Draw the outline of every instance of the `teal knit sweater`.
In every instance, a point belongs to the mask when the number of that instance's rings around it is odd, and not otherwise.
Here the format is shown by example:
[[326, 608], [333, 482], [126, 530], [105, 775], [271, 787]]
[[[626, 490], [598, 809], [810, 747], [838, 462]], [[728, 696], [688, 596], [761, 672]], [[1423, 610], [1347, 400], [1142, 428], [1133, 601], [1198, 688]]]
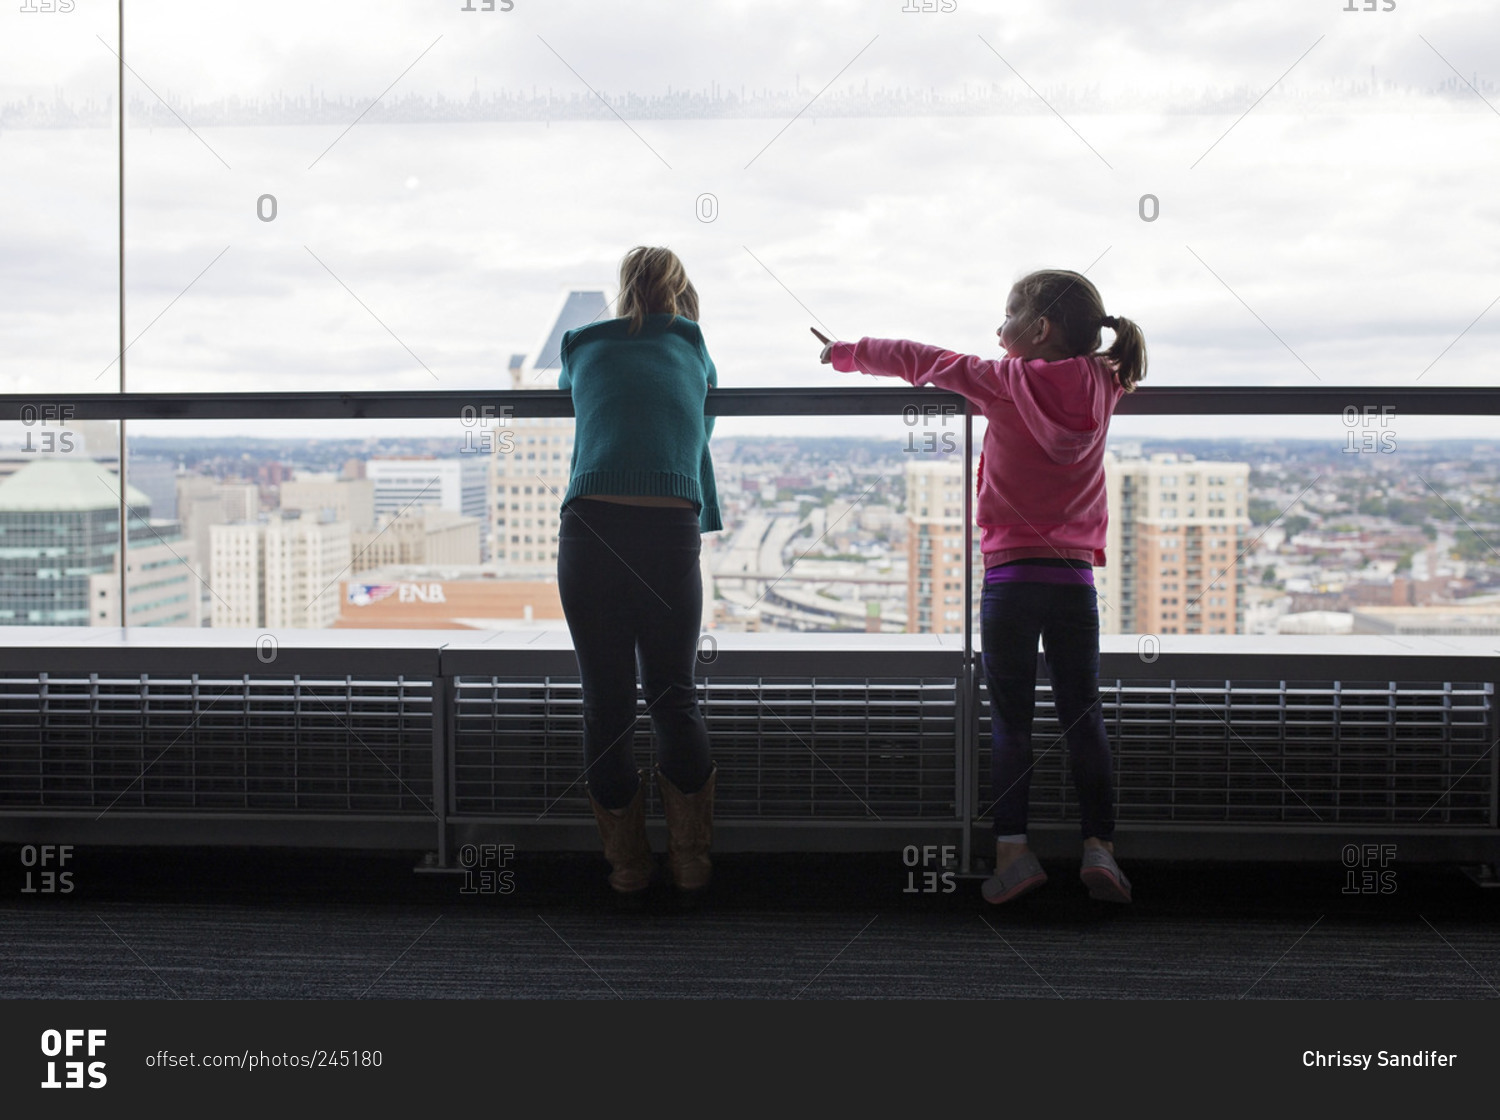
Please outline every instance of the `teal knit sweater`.
[[566, 332], [561, 342], [562, 368], [557, 387], [571, 391], [576, 421], [570, 485], [561, 505], [595, 494], [679, 497], [698, 506], [700, 533], [722, 529], [709, 444], [716, 419], [703, 413], [708, 389], [717, 385], [717, 374], [696, 322], [664, 313], [648, 314], [636, 335], [628, 335], [629, 319], [620, 318], [598, 322]]

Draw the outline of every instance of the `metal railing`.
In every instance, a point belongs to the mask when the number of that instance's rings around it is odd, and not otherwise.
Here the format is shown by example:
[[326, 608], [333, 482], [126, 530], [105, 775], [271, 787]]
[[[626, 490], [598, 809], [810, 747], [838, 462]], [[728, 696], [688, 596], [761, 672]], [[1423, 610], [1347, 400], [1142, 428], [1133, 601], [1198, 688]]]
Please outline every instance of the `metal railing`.
[[[465, 844], [512, 843], [522, 850], [593, 849], [597, 842], [582, 780], [581, 703], [576, 663], [566, 631], [308, 631], [283, 634], [274, 662], [263, 661], [253, 631], [142, 631], [20, 628], [0, 656], [0, 841], [92, 844], [249, 844], [430, 850], [441, 867]], [[1397, 842], [1401, 858], [1493, 862], [1500, 856], [1500, 790], [1494, 697], [1500, 654], [1487, 639], [1167, 637], [1148, 661], [1127, 637], [1103, 638], [1100, 697], [1115, 754], [1120, 836], [1137, 856], [1337, 859], [1349, 843]], [[716, 844], [723, 850], [901, 850], [912, 844], [955, 844], [970, 869], [989, 822], [987, 701], [963, 683], [973, 652], [942, 636], [726, 634], [699, 670], [700, 696], [720, 774]], [[1034, 843], [1044, 852], [1076, 842], [1076, 814], [1063, 741], [1040, 664], [1031, 813]], [[637, 726], [637, 761], [650, 766], [646, 719]]]
[[[71, 418], [108, 420], [269, 419], [366, 419], [459, 418], [463, 407], [484, 403], [503, 404], [514, 417], [560, 417], [573, 415], [570, 393], [551, 389], [510, 390], [475, 388], [448, 390], [318, 391], [311, 392], [53, 393], [0, 394], [0, 420], [18, 421], [41, 404], [66, 406]], [[1392, 406], [1402, 415], [1500, 415], [1500, 388], [1434, 387], [1166, 387], [1145, 385], [1120, 399], [1116, 415], [1341, 415], [1348, 406]], [[811, 415], [899, 415], [907, 408], [951, 404], [953, 415], [963, 415], [967, 401], [960, 395], [943, 390], [906, 387], [720, 387], [709, 391], [705, 412], [717, 416]]]

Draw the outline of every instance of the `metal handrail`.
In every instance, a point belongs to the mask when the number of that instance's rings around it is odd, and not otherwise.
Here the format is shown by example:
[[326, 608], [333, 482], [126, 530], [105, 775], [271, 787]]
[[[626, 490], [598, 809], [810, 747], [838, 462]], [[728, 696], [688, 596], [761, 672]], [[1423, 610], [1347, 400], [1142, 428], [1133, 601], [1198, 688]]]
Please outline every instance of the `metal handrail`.
[[[0, 393], [0, 421], [77, 419], [134, 420], [345, 418], [360, 419], [461, 418], [466, 408], [505, 408], [509, 417], [561, 417], [574, 415], [570, 393], [554, 389], [512, 390], [478, 387], [466, 389], [279, 392]], [[1390, 408], [1403, 415], [1500, 415], [1500, 387], [1397, 388], [1373, 386], [1323, 387], [1144, 387], [1119, 399], [1116, 415], [1209, 415], [1344, 414], [1348, 408]], [[888, 415], [946, 404], [955, 420], [964, 413], [964, 397], [951, 391], [902, 387], [722, 387], [708, 391], [704, 412], [714, 416]]]

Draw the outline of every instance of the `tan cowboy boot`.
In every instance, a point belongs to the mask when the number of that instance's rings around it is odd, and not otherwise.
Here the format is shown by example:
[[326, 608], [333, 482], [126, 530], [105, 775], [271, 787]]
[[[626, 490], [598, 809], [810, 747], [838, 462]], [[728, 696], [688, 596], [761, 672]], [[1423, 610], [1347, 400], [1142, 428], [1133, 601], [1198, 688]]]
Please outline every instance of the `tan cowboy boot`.
[[717, 768], [713, 767], [707, 780], [699, 791], [690, 795], [682, 793], [657, 768], [656, 775], [669, 830], [669, 863], [674, 882], [679, 889], [687, 891], [700, 890], [708, 885], [711, 875], [711, 862], [708, 854], [712, 840], [713, 805]]
[[644, 784], [642, 780], [632, 801], [623, 809], [607, 810], [590, 795], [590, 800], [603, 844], [604, 855], [613, 867], [608, 883], [617, 893], [630, 894], [644, 890], [650, 885], [655, 866], [646, 832], [644, 805]]

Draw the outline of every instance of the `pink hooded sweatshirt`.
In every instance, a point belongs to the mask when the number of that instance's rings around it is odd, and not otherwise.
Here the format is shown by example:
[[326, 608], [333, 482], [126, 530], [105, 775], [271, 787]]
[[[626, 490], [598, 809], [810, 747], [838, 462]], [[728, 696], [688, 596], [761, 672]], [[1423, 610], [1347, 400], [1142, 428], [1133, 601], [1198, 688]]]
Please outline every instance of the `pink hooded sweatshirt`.
[[986, 569], [1016, 559], [1046, 557], [1082, 560], [1103, 567], [1108, 513], [1103, 458], [1109, 421], [1123, 392], [1111, 364], [1099, 355], [1085, 355], [1058, 361], [1004, 357], [994, 361], [909, 341], [864, 338], [857, 343], [836, 343], [829, 354], [833, 366], [841, 371], [900, 377], [916, 386], [932, 385], [959, 393], [975, 404], [988, 421], [978, 472], [977, 517]]

